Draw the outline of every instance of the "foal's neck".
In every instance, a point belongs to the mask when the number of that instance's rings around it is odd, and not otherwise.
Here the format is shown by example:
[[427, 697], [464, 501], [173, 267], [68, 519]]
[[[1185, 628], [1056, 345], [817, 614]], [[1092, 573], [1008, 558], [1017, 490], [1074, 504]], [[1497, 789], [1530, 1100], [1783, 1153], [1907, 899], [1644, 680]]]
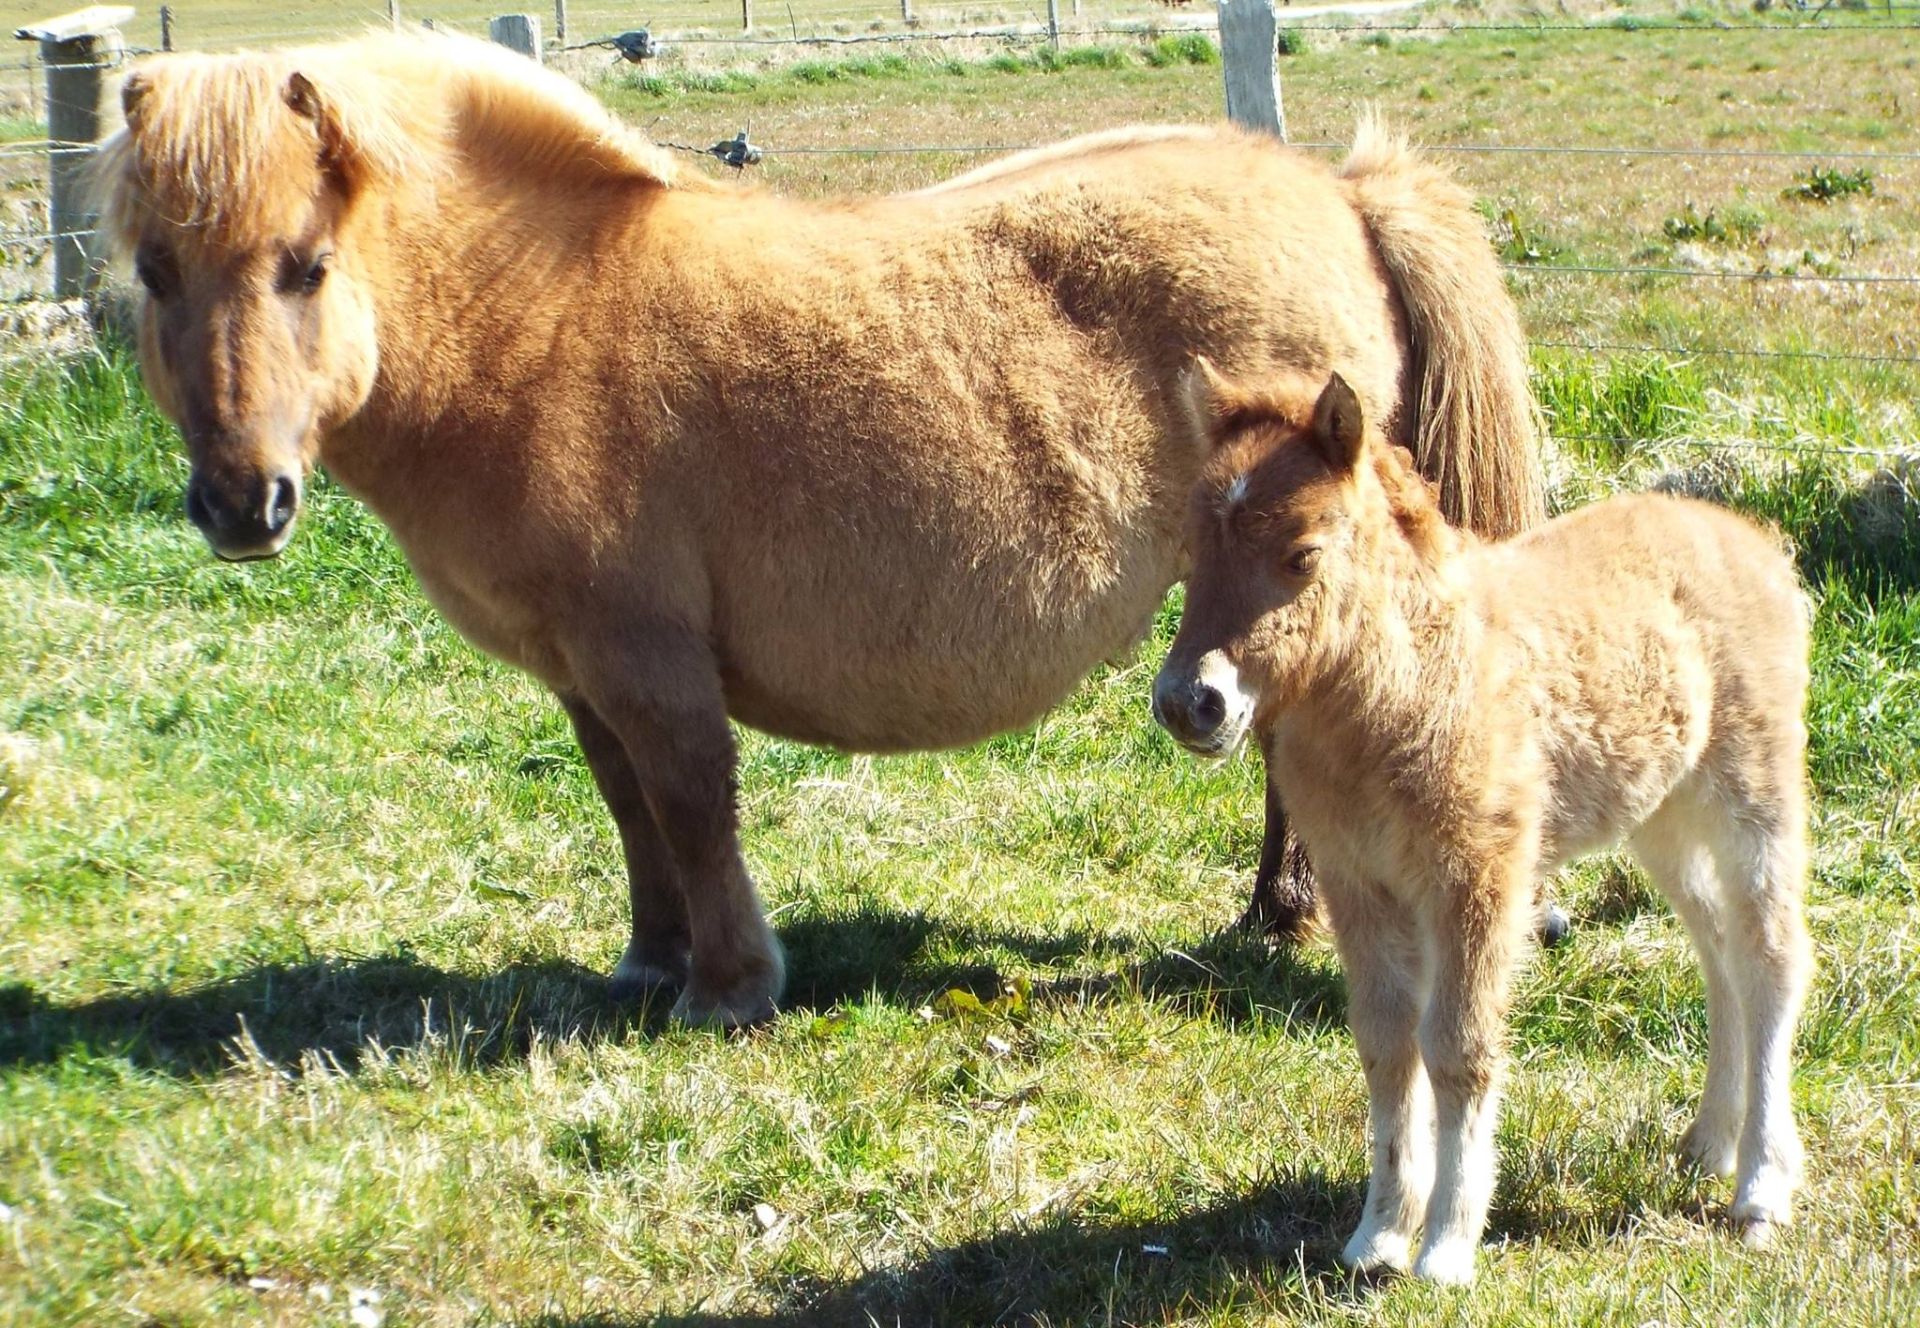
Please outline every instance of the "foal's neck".
[[1353, 597], [1345, 610], [1352, 618], [1344, 657], [1332, 660], [1320, 685], [1309, 692], [1307, 703], [1344, 715], [1343, 723], [1358, 724], [1387, 748], [1448, 746], [1457, 740], [1473, 692], [1475, 649], [1482, 632], [1466, 589], [1470, 571], [1464, 556], [1470, 544], [1443, 523], [1435, 509], [1402, 511], [1396, 504], [1394, 516], [1377, 531], [1373, 547], [1360, 555], [1374, 577], [1373, 593]]

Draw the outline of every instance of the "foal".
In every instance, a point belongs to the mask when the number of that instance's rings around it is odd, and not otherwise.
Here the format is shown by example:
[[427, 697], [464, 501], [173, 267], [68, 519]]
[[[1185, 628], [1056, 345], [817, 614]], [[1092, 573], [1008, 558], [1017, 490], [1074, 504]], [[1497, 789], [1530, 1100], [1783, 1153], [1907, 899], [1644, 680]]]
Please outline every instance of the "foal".
[[1449, 526], [1403, 453], [1369, 433], [1356, 396], [1337, 375], [1320, 391], [1246, 390], [1200, 361], [1188, 397], [1212, 450], [1190, 513], [1191, 573], [1183, 622], [1154, 688], [1155, 717], [1184, 745], [1207, 756], [1228, 753], [1254, 728], [1317, 871], [1350, 990], [1351, 1020], [1369, 1089], [1373, 1168], [1362, 1218], [1342, 1257], [1353, 1269], [1405, 1268], [1424, 1222], [1414, 1274], [1444, 1282], [1470, 1281], [1495, 1179], [1495, 1124], [1510, 976], [1526, 940], [1536, 879], [1577, 855], [1625, 840], [1684, 921], [1705, 969], [1710, 1033], [1704, 1100], [1680, 1150], [1706, 1171], [1739, 1175], [1732, 1215], [1752, 1245], [1788, 1221], [1803, 1160], [1789, 1101], [1790, 1040], [1812, 963], [1801, 907], [1805, 861], [1804, 698], [1807, 684], [1808, 618], [1791, 563], [1770, 535], [1723, 509], [1664, 496], [1619, 497], [1491, 545]]

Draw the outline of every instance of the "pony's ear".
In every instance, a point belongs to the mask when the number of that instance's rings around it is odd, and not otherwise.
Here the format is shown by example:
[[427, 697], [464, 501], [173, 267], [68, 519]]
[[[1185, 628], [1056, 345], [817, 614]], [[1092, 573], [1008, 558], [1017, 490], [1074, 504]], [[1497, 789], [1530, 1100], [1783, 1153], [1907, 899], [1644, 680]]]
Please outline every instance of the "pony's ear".
[[1311, 427], [1311, 436], [1317, 449], [1336, 470], [1349, 471], [1356, 469], [1362, 454], [1364, 438], [1364, 414], [1356, 394], [1338, 373], [1333, 372], [1314, 406]]
[[151, 84], [145, 71], [134, 71], [127, 76], [121, 85], [121, 102], [124, 116], [130, 123], [136, 119], [139, 106], [151, 90]]
[[286, 104], [294, 114], [312, 122], [321, 146], [320, 160], [322, 165], [343, 172], [353, 155], [338, 116], [307, 76], [296, 70], [289, 77], [282, 93]]

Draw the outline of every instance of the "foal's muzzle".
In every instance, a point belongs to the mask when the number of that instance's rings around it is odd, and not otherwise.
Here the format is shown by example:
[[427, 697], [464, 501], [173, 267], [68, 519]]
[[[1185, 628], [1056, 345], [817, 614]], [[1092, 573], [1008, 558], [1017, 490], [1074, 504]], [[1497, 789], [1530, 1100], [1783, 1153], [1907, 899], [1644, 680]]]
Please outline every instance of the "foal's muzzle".
[[217, 484], [197, 473], [188, 484], [185, 503], [187, 514], [203, 534], [216, 555], [232, 562], [272, 557], [281, 551], [291, 534], [301, 500], [301, 487], [298, 475], [283, 473], [263, 475], [235, 484]]
[[1196, 670], [1176, 666], [1171, 658], [1156, 677], [1152, 706], [1155, 720], [1188, 750], [1205, 757], [1225, 757], [1237, 749], [1247, 734], [1253, 711], [1253, 700], [1239, 689], [1237, 671], [1216, 651], [1204, 657]]

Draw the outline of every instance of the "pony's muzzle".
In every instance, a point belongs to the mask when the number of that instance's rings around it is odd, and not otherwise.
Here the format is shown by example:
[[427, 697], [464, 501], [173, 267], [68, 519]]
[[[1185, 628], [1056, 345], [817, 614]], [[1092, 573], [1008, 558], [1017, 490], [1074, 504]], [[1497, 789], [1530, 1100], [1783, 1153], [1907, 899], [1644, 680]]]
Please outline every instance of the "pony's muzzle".
[[271, 557], [281, 551], [290, 536], [299, 508], [302, 493], [298, 476], [282, 472], [235, 485], [219, 485], [197, 473], [188, 484], [185, 503], [188, 516], [206, 538], [215, 555], [232, 562]]
[[1253, 710], [1252, 700], [1239, 690], [1236, 671], [1217, 651], [1206, 656], [1197, 670], [1176, 667], [1171, 658], [1156, 677], [1152, 705], [1155, 720], [1183, 746], [1203, 757], [1224, 757], [1235, 751], [1246, 735]]

